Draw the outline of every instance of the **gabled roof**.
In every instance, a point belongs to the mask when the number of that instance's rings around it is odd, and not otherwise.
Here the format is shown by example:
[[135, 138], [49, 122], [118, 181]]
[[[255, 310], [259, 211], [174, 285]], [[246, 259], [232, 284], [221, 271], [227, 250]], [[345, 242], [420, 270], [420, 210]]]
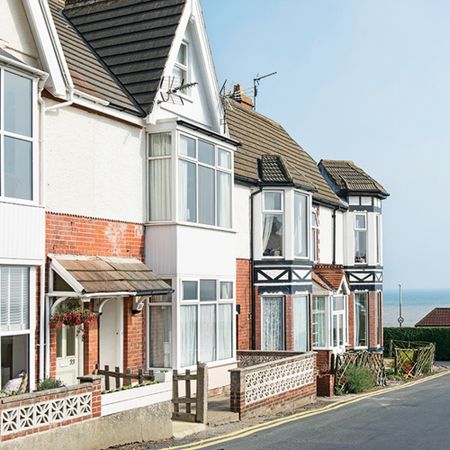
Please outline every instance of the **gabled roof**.
[[450, 307], [436, 307], [414, 325], [417, 327], [450, 327]]
[[379, 195], [384, 198], [390, 195], [389, 194], [382, 185], [372, 178], [352, 161], [344, 160], [321, 160], [319, 163], [319, 167], [324, 175], [332, 184], [335, 191], [340, 195], [363, 193]]
[[70, 286], [78, 296], [106, 296], [113, 293], [126, 293], [132, 296], [144, 296], [171, 293], [173, 289], [159, 277], [152, 272], [150, 268], [136, 258], [91, 257], [83, 256], [51, 255], [52, 267]]
[[141, 116], [145, 114], [129, 94], [127, 94], [124, 88], [104, 64], [88, 44], [67, 19], [63, 15], [60, 4], [53, 0], [49, 0], [49, 5], [55, 26], [74, 86], [76, 89], [100, 99], [107, 101], [111, 107], [137, 115]]
[[320, 285], [322, 287], [331, 291], [338, 292], [342, 289], [343, 286], [346, 286], [346, 277], [344, 269], [342, 265], [322, 264], [316, 264], [313, 269], [312, 277], [313, 281]]
[[[306, 190], [312, 190], [314, 199], [333, 205], [339, 206], [341, 204], [339, 199], [324, 179], [312, 157], [300, 146], [296, 143], [282, 126], [276, 122], [254, 111], [242, 106], [236, 101], [225, 98], [226, 118], [230, 136], [242, 144], [235, 153], [235, 173], [238, 177], [257, 183], [261, 181], [260, 164], [271, 164], [271, 170], [267, 169], [264, 173], [271, 173], [277, 180], [283, 178], [290, 181]], [[279, 164], [283, 164], [288, 175], [284, 174]], [[275, 155], [278, 159], [274, 160]]]
[[65, 8], [64, 13], [80, 33], [146, 113], [151, 112], [155, 96], [159, 88], [162, 76], [177, 28], [185, 6], [186, 0], [99, 0], [95, 2], [82, 2]]

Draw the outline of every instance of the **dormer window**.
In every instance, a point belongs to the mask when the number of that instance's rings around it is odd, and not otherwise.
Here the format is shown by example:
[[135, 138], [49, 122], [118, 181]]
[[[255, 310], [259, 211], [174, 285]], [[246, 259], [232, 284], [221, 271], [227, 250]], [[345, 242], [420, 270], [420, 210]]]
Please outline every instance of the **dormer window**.
[[284, 211], [283, 192], [279, 191], [266, 191], [263, 196], [263, 245], [262, 245], [264, 257], [283, 257], [283, 221]]
[[188, 64], [188, 43], [182, 42], [179, 49], [173, 71], [172, 75], [174, 79], [173, 88], [175, 88], [185, 84], [189, 83]]
[[355, 263], [367, 263], [367, 218], [366, 214], [356, 214], [355, 217]]

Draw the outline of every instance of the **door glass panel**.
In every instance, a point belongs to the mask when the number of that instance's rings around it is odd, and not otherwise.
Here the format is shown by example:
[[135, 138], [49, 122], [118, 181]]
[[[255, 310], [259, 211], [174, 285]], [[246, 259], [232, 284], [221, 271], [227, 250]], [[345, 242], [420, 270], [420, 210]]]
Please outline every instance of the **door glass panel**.
[[337, 315], [333, 315], [333, 347], [337, 347], [338, 345], [338, 319]]
[[283, 297], [271, 297], [269, 298], [263, 298], [263, 350], [284, 350], [284, 332], [283, 301]]
[[76, 332], [75, 327], [66, 327], [66, 356], [75, 356], [76, 352]]
[[307, 296], [297, 296], [293, 298], [294, 320], [294, 351], [306, 352], [308, 349], [308, 331]]
[[56, 345], [57, 353], [57, 357], [59, 358], [63, 357], [62, 346], [63, 348], [62, 344], [63, 336], [62, 337], [63, 332], [62, 328], [57, 328], [56, 335], [57, 341]]

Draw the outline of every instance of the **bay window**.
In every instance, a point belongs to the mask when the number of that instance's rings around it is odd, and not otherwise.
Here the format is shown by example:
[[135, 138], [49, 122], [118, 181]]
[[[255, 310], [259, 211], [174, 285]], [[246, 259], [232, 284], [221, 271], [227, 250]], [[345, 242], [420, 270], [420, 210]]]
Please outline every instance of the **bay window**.
[[294, 192], [294, 255], [297, 257], [308, 257], [308, 228], [309, 222], [307, 214], [308, 208], [308, 197], [298, 192]]
[[0, 352], [1, 370], [0, 389], [11, 379], [16, 377], [19, 372], [24, 371], [30, 376], [29, 368], [30, 336], [30, 268], [22, 266], [0, 266]]
[[267, 191], [263, 193], [263, 246], [263, 256], [268, 257], [279, 257], [283, 256], [283, 220], [284, 216], [283, 203], [283, 192], [279, 191]]
[[197, 139], [181, 134], [179, 141], [179, 160], [178, 164], [179, 180], [179, 219], [183, 221], [227, 228], [231, 228], [232, 194], [232, 157], [231, 152], [201, 139]]
[[367, 218], [366, 214], [355, 214], [355, 226], [354, 230], [355, 236], [355, 263], [367, 263]]
[[368, 293], [355, 293], [355, 339], [357, 347], [368, 347], [368, 303], [369, 299], [368, 297]]
[[0, 175], [0, 196], [25, 200], [33, 200], [33, 130], [33, 112], [34, 82], [25, 76], [0, 68], [0, 109], [1, 113], [0, 122]]
[[199, 280], [182, 280], [181, 285], [181, 300], [180, 304], [181, 324], [181, 359], [180, 363], [181, 367], [188, 367], [194, 365], [199, 361], [204, 362], [211, 362], [229, 359], [233, 357], [233, 305], [234, 301], [233, 282], [229, 281], [220, 281], [213, 279], [203, 279]]

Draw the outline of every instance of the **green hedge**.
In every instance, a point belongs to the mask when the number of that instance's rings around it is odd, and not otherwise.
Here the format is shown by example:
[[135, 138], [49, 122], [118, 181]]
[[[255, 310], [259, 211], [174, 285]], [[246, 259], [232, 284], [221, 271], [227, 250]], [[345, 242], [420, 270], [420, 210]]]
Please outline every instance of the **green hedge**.
[[395, 327], [397, 328], [384, 328], [384, 346], [385, 354], [387, 354], [389, 350], [389, 342], [391, 339], [396, 340], [431, 342], [436, 344], [436, 353], [435, 360], [450, 361], [450, 327], [446, 328], [442, 328], [432, 327], [428, 328], [424, 327], [419, 328], [407, 327], [401, 328]]

